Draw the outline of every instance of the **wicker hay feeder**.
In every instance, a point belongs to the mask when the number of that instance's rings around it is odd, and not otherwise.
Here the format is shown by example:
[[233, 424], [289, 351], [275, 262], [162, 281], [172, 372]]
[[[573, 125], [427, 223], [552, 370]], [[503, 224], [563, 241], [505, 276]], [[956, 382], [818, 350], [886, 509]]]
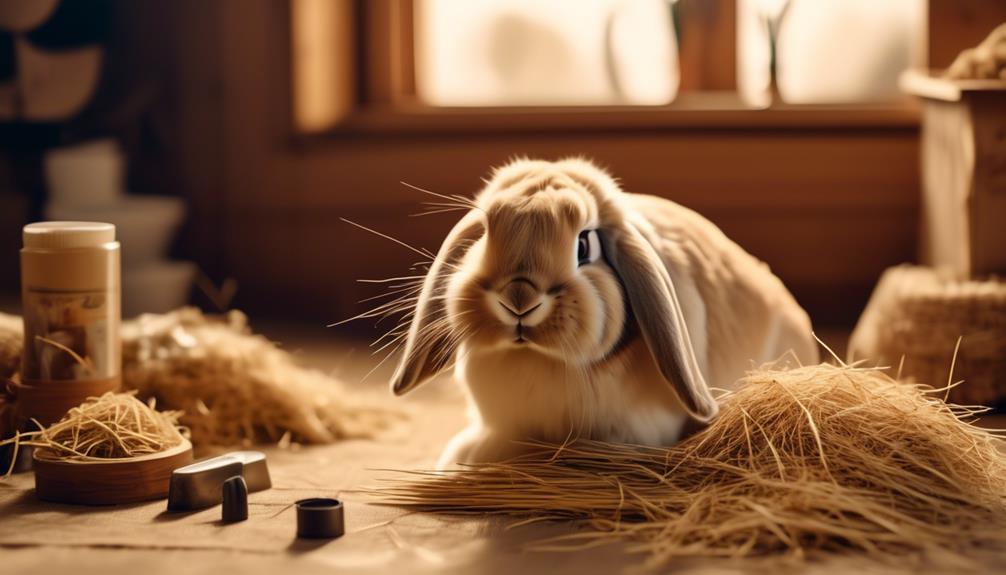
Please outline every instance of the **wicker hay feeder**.
[[902, 376], [934, 384], [947, 381], [959, 337], [961, 339], [951, 379], [965, 383], [950, 389], [949, 399], [956, 403], [1003, 407], [1006, 402], [1006, 283], [995, 279], [979, 280], [954, 280], [951, 272], [911, 266], [899, 266], [886, 270], [850, 339], [849, 354], [852, 359], [874, 360], [896, 368], [900, 365]]

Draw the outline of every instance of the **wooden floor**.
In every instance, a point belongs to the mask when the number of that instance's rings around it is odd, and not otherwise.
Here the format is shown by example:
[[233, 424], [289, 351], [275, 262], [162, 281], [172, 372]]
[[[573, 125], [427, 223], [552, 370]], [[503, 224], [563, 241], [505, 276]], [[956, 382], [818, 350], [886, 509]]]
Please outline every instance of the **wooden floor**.
[[[237, 525], [220, 524], [219, 507], [179, 517], [165, 514], [163, 502], [112, 508], [92, 508], [43, 504], [34, 499], [31, 474], [22, 474], [0, 484], [0, 551], [4, 573], [142, 573], [146, 575], [176, 575], [179, 571], [217, 575], [222, 572], [261, 573], [416, 573], [555, 574], [617, 573], [643, 559], [618, 545], [569, 554], [530, 552], [526, 546], [547, 536], [565, 532], [571, 527], [565, 524], [508, 529], [505, 521], [480, 517], [452, 518], [410, 513], [377, 505], [357, 490], [388, 478], [384, 469], [426, 469], [432, 467], [443, 444], [465, 424], [463, 397], [455, 385], [444, 377], [403, 398], [393, 398], [385, 385], [393, 367], [387, 364], [373, 370], [377, 362], [366, 342], [348, 339], [320, 325], [274, 324], [258, 327], [309, 364], [337, 375], [355, 397], [399, 407], [408, 418], [395, 430], [376, 439], [292, 450], [266, 446], [274, 488], [250, 495], [250, 519]], [[945, 573], [946, 565], [924, 561], [877, 564], [855, 557], [837, 557], [811, 563], [746, 560], [737, 561], [685, 559], [671, 562], [665, 572], [710, 575], [756, 573]], [[295, 520], [290, 504], [297, 499], [318, 496], [339, 497], [346, 505], [347, 535], [335, 541], [309, 542], [295, 538]], [[976, 557], [978, 571], [999, 572], [1004, 556]], [[843, 333], [824, 333], [822, 338], [841, 351]]]

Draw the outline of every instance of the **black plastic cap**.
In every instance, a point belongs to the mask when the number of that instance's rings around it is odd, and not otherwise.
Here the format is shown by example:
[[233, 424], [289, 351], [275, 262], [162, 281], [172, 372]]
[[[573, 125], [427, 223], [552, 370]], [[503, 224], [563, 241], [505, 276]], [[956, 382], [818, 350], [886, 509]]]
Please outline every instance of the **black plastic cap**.
[[222, 522], [229, 523], [241, 521], [248, 519], [248, 489], [245, 480], [241, 475], [231, 477], [224, 482], [222, 486]]
[[344, 510], [342, 502], [336, 499], [326, 498], [311, 498], [297, 501], [297, 536], [301, 538], [334, 538], [342, 536], [345, 532], [344, 515]]

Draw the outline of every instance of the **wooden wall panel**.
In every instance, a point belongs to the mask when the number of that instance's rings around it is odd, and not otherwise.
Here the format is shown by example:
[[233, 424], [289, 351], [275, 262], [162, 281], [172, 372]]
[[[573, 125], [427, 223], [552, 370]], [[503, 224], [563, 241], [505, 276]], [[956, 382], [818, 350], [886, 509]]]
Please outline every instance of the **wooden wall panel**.
[[[348, 207], [306, 210], [235, 210], [224, 225], [228, 230], [226, 244], [230, 259], [229, 273], [240, 280], [242, 290], [239, 302], [265, 312], [331, 321], [364, 309], [354, 302], [380, 292], [375, 286], [356, 284], [356, 279], [393, 277], [409, 273], [410, 266], [422, 259], [406, 249], [339, 221], [343, 216], [434, 252], [454, 221], [446, 215], [417, 220], [408, 217], [415, 209], [402, 207], [379, 210]], [[768, 262], [821, 323], [851, 325], [880, 273], [888, 266], [915, 259], [916, 213], [914, 209], [866, 209], [822, 212], [750, 214], [735, 210], [703, 210], [704, 214], [750, 252]]]
[[296, 160], [287, 167], [298, 176], [292, 185], [266, 193], [258, 200], [232, 205], [229, 237], [232, 272], [243, 280], [245, 301], [260, 306], [285, 290], [296, 294], [296, 306], [336, 316], [349, 315], [352, 302], [375, 292], [351, 280], [363, 277], [385, 277], [403, 273], [417, 258], [405, 249], [339, 221], [342, 216], [434, 251], [456, 217], [409, 218], [420, 210], [425, 196], [398, 184], [402, 180], [443, 193], [473, 194], [488, 167], [518, 153], [553, 157], [584, 152], [610, 166], [628, 190], [665, 196], [702, 212], [753, 254], [765, 259], [822, 321], [851, 323], [880, 272], [890, 265], [914, 259], [917, 211], [917, 147], [914, 130], [897, 130], [869, 135], [808, 135], [692, 134], [586, 137], [571, 141], [562, 137], [431, 140], [389, 141], [333, 144], [296, 154]]
[[737, 59], [736, 54], [737, 0], [679, 0], [674, 6], [679, 21], [678, 28], [682, 36], [677, 38], [680, 70], [680, 91], [698, 91], [731, 90], [736, 88]]

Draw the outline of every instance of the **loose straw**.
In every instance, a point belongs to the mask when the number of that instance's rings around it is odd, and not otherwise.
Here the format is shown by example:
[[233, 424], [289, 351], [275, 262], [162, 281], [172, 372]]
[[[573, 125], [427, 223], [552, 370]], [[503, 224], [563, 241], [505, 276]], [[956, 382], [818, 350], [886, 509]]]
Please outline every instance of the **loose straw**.
[[[337, 379], [319, 371], [302, 367], [293, 355], [262, 336], [251, 333], [246, 316], [235, 309], [221, 317], [205, 316], [196, 308], [182, 308], [166, 314], [146, 314], [123, 323], [123, 389], [135, 389], [140, 399], [155, 398], [162, 407], [183, 412], [180, 422], [190, 430], [192, 443], [198, 448], [213, 445], [240, 445], [263, 442], [294, 443], [326, 443], [349, 438], [370, 438], [398, 424], [405, 416], [399, 409], [356, 395]], [[0, 314], [0, 382], [13, 375], [21, 359], [21, 318]]]
[[451, 514], [504, 514], [530, 522], [547, 519], [582, 519], [588, 529], [537, 544], [540, 549], [569, 550], [612, 542], [626, 542], [630, 550], [646, 552], [648, 567], [662, 566], [676, 556], [754, 557], [855, 551], [881, 559], [941, 549], [963, 554], [982, 548], [1006, 549], [1006, 457], [997, 449], [998, 437], [970, 423], [983, 409], [945, 404], [942, 391], [896, 381], [880, 371], [843, 366], [819, 365], [786, 370], [753, 372], [722, 400], [721, 414], [707, 429], [670, 448], [657, 448], [581, 440], [562, 445], [529, 442], [528, 454], [502, 463], [477, 464], [446, 472], [400, 472], [388, 486], [370, 491], [385, 503]]
[[293, 355], [262, 336], [251, 333], [245, 315], [235, 310], [219, 318], [205, 316], [195, 308], [183, 308], [164, 315], [147, 314], [123, 324], [123, 386], [128, 389], [136, 389], [140, 398], [156, 398], [161, 406], [182, 411], [181, 422], [191, 430], [191, 439], [196, 446], [245, 444], [264, 442], [329, 443], [346, 438], [369, 438], [389, 428], [403, 417], [398, 410], [356, 396], [338, 380], [322, 372], [300, 366]]
[[47, 450], [46, 455], [58, 459], [76, 461], [89, 461], [132, 458], [165, 451], [180, 444], [183, 440], [182, 432], [177, 425], [180, 412], [157, 412], [153, 401], [148, 405], [137, 399], [134, 393], [109, 393], [89, 399], [81, 405], [70, 410], [64, 418], [49, 427], [37, 431], [19, 434], [0, 443], [0, 445], [14, 444], [16, 449], [23, 444]]

